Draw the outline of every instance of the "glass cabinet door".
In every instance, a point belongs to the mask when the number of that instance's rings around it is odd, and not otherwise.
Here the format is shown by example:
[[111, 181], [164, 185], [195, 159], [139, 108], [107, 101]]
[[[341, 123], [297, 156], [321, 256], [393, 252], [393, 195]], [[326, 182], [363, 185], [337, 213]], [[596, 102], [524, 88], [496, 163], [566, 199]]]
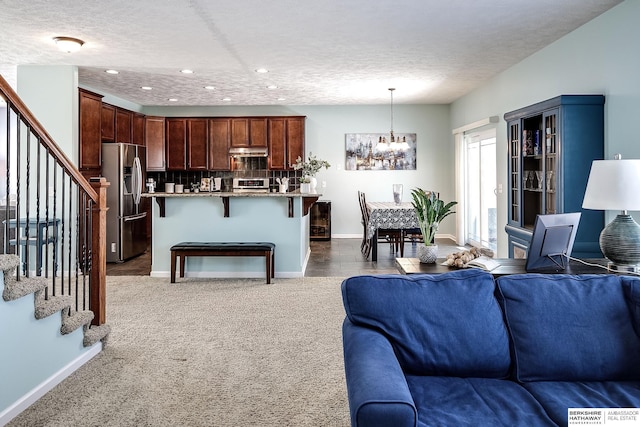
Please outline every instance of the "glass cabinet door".
[[545, 144], [544, 157], [545, 155], [544, 167], [545, 209], [545, 214], [554, 214], [558, 212], [557, 203], [557, 174], [558, 170], [557, 129], [558, 110], [553, 110], [544, 114], [543, 118], [544, 124]]
[[544, 145], [542, 129], [542, 115], [535, 116], [522, 119], [522, 172], [521, 176], [522, 182], [522, 191], [521, 212], [522, 218], [520, 226], [529, 229], [533, 229], [535, 221], [537, 215], [544, 213], [544, 175], [545, 171], [544, 156]]
[[520, 140], [520, 130], [519, 121], [509, 123], [509, 158], [510, 188], [510, 192], [509, 196], [510, 200], [509, 222], [515, 225], [519, 225], [520, 221], [520, 200], [521, 196], [520, 189], [520, 149], [521, 145]]

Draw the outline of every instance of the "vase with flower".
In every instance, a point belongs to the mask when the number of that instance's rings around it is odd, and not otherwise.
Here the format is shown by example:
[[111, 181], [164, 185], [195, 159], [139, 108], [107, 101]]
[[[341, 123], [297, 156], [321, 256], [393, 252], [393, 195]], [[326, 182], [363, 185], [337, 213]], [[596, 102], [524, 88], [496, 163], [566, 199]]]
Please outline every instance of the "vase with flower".
[[307, 161], [303, 161], [299, 155], [296, 162], [293, 166], [294, 170], [299, 170], [303, 173], [300, 179], [300, 191], [303, 193], [312, 193], [316, 192], [317, 181], [315, 177], [316, 173], [323, 168], [327, 169], [331, 166], [327, 161], [319, 159], [310, 152]]

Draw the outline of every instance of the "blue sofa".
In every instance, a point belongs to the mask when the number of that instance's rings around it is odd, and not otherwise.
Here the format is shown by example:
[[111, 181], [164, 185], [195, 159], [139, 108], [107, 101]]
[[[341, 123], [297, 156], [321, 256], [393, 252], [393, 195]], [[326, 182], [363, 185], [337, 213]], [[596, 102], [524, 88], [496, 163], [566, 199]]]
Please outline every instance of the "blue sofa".
[[587, 275], [581, 276], [529, 274], [505, 276], [496, 280], [488, 273], [474, 268], [437, 275], [390, 275], [350, 277], [342, 282], [342, 293], [346, 316], [343, 326], [344, 362], [352, 426], [552, 426], [568, 424], [568, 408], [640, 408], [640, 279], [613, 275]]

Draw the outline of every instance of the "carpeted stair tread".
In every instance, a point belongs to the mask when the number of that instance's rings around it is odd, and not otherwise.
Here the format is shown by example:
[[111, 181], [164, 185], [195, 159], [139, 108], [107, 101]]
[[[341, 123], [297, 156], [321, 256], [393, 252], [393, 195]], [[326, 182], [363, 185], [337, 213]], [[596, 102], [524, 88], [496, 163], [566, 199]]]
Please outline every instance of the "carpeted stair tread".
[[36, 292], [35, 315], [36, 319], [41, 319], [49, 316], [64, 309], [69, 308], [72, 306], [73, 301], [72, 297], [67, 295], [61, 296], [51, 296], [46, 300], [37, 296], [41, 291]]
[[[44, 289], [47, 287], [47, 280], [43, 278], [34, 278], [22, 277], [20, 281], [12, 280], [5, 280], [5, 287], [3, 293], [3, 299], [6, 301], [13, 301], [25, 296], [35, 293]], [[5, 273], [5, 279], [11, 277]]]
[[17, 255], [11, 254], [2, 254], [0, 257], [0, 270], [5, 271], [9, 271], [16, 268], [20, 265], [20, 259]]
[[92, 321], [94, 317], [94, 313], [91, 311], [84, 311], [74, 312], [70, 315], [68, 314], [68, 310], [62, 310], [62, 325], [60, 330], [63, 335], [68, 334], [83, 326], [88, 324]]
[[84, 347], [88, 347], [92, 345], [101, 340], [103, 340], [103, 344], [106, 344], [106, 339], [111, 330], [111, 328], [108, 324], [104, 324], [99, 326], [89, 326], [85, 327], [84, 334], [84, 338], [83, 343]]

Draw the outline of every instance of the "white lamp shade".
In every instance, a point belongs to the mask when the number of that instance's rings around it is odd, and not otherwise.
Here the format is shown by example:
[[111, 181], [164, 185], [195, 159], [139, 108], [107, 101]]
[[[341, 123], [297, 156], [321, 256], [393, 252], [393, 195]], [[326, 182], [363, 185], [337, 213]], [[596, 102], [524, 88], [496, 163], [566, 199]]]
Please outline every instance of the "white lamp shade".
[[593, 161], [582, 205], [583, 208], [601, 210], [640, 211], [640, 159], [622, 159], [620, 160], [597, 160]]

